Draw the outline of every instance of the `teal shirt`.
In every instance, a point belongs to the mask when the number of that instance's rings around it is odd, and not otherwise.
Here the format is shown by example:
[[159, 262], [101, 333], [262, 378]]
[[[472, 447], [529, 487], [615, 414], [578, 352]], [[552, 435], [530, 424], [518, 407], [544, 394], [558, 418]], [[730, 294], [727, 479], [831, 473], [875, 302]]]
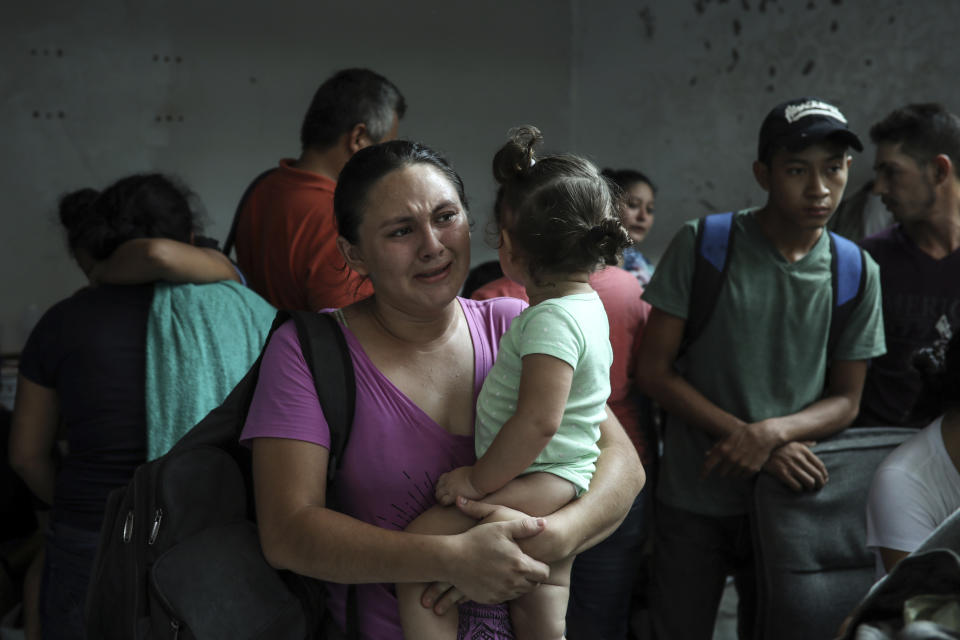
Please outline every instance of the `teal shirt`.
[[222, 402], [258, 358], [276, 315], [276, 309], [252, 290], [234, 281], [223, 281], [201, 285], [156, 283], [147, 325], [146, 368], [145, 380], [148, 460], [153, 460], [166, 452], [192, 427]]
[[485, 380], [478, 398], [475, 444], [478, 458], [485, 453], [502, 426], [514, 413], [517, 405], [523, 357], [530, 354], [546, 354], [564, 361], [574, 369], [570, 393], [558, 431], [525, 473], [549, 472], [568, 480], [576, 486], [578, 495], [588, 489], [599, 453], [599, 424], [606, 418], [605, 405], [610, 393], [609, 375], [613, 358], [607, 316], [598, 295], [594, 292], [550, 299], [525, 309], [513, 322], [501, 340], [496, 361]]
[[[715, 405], [748, 423], [798, 412], [822, 397], [828, 365], [826, 347], [832, 310], [831, 254], [828, 233], [823, 233], [808, 255], [790, 264], [763, 234], [751, 210], [745, 210], [734, 215], [734, 238], [729, 255], [730, 265], [714, 311], [703, 332], [677, 364], [685, 379]], [[699, 480], [704, 457], [715, 440], [703, 431], [687, 425], [671, 414], [666, 427], [658, 497], [672, 506], [707, 515], [735, 515], [747, 512], [753, 481], [712, 476]], [[651, 305], [672, 315], [686, 319], [694, 267], [695, 239], [698, 221], [687, 222], [675, 236], [642, 297]], [[866, 360], [885, 353], [878, 266], [865, 254], [866, 278], [862, 297], [836, 347], [835, 361]]]

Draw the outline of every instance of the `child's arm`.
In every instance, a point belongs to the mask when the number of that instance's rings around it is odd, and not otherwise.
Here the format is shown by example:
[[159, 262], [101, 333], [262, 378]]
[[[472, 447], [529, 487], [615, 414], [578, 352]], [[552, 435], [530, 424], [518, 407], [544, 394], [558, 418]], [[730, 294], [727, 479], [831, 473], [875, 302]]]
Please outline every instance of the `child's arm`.
[[198, 247], [186, 243], [164, 238], [137, 238], [123, 243], [106, 259], [96, 264], [89, 277], [95, 282], [113, 284], [135, 284], [162, 281], [200, 284], [228, 280], [240, 281], [238, 273], [228, 258], [218, 250]]
[[501, 488], [524, 471], [536, 458], [559, 428], [571, 387], [574, 370], [569, 364], [555, 357], [544, 354], [530, 354], [523, 357], [521, 377], [516, 412], [504, 424], [485, 454], [472, 467], [462, 467], [442, 476], [438, 482], [436, 495], [441, 504], [452, 504], [458, 495], [474, 499], [478, 499]]

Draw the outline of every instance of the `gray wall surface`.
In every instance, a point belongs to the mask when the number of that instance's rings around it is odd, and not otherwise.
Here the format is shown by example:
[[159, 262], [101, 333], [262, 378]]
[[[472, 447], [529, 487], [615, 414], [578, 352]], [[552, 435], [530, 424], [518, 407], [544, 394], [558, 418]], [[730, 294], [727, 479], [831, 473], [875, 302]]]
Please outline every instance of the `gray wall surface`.
[[855, 154], [847, 194], [851, 194], [872, 176], [873, 152], [868, 133], [870, 126], [894, 109], [910, 102], [938, 101], [960, 114], [959, 58], [951, 53], [960, 25], [960, 2], [953, 0], [693, 0], [682, 2], [649, 2], [635, 5], [615, 2], [582, 2], [574, 23], [574, 148], [602, 165], [636, 167], [648, 173], [658, 186], [656, 224], [644, 244], [644, 252], [659, 257], [681, 222], [713, 212], [763, 204], [766, 196], [754, 182], [751, 166], [756, 157], [757, 131], [767, 112], [779, 102], [809, 94], [838, 104], [865, 144], [864, 154]]
[[[206, 204], [208, 234], [223, 239], [241, 191], [253, 176], [283, 158], [297, 155], [300, 120], [317, 85], [339, 67], [368, 66], [394, 80], [410, 105], [400, 134], [446, 151], [465, 179], [475, 221], [473, 262], [495, 258], [484, 236], [494, 189], [488, 162], [511, 126], [530, 121], [545, 131], [547, 149], [582, 152], [601, 165], [640, 167], [659, 184], [657, 223], [644, 249], [658, 257], [681, 221], [713, 211], [763, 202], [750, 172], [760, 120], [774, 103], [801, 95], [817, 95], [838, 103], [864, 138], [869, 124], [903, 102], [934, 99], [960, 109], [955, 82], [960, 62], [949, 52], [960, 21], [960, 1], [743, 0], [619, 2], [614, 0], [499, 0], [396, 3], [380, 0], [352, 3], [237, 0], [232, 3], [143, 0], [136, 2], [39, 0], [7, 8], [0, 29], [4, 65], [0, 81], [0, 177], [4, 203], [0, 230], [0, 352], [18, 351], [38, 314], [85, 283], [68, 255], [54, 214], [58, 195], [83, 186], [101, 188], [125, 174], [156, 169], [180, 176]], [[872, 149], [854, 161], [853, 188], [869, 176]]]

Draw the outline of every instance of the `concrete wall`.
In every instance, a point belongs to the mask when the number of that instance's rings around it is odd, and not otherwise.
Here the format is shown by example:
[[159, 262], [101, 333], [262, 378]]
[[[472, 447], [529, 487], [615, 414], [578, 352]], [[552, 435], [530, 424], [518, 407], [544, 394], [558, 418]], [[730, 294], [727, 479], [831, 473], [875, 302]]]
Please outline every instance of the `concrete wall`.
[[[38, 314], [85, 282], [66, 252], [54, 215], [58, 195], [81, 186], [102, 187], [122, 175], [145, 170], [169, 171], [183, 177], [206, 205], [208, 234], [224, 238], [236, 201], [249, 179], [284, 156], [297, 154], [299, 124], [315, 86], [339, 67], [370, 66], [396, 81], [410, 104], [400, 133], [446, 151], [465, 178], [475, 217], [474, 263], [494, 257], [482, 234], [494, 191], [488, 162], [510, 126], [530, 121], [545, 130], [548, 149], [580, 151], [603, 165], [637, 167], [649, 172], [659, 184], [658, 220], [646, 247], [656, 257], [680, 221], [712, 211], [761, 201], [749, 171], [759, 122], [773, 103], [798, 95], [815, 94], [840, 103], [857, 131], [906, 100], [936, 99], [960, 109], [955, 82], [960, 61], [948, 54], [960, 17], [960, 1], [720, 0], [626, 2], [611, 0], [501, 0], [398, 3], [380, 0], [353, 3], [235, 0], [227, 13], [209, 1], [38, 0], [8, 8], [0, 25], [0, 134], [4, 151], [0, 158], [0, 351], [17, 351]], [[856, 162], [854, 183], [866, 178], [870, 151]]]
[[493, 181], [489, 174], [489, 160], [510, 127], [527, 120], [541, 125], [559, 149], [570, 144], [571, 10], [566, 2], [550, 3], [548, 10], [530, 1], [396, 3], [388, 0], [366, 0], [362, 3], [235, 0], [229, 4], [181, 0], [122, 2], [115, 0], [40, 0], [7, 9], [0, 26], [4, 71], [0, 79], [0, 137], [3, 141], [0, 237], [0, 351], [17, 351], [38, 314], [85, 283], [67, 254], [55, 218], [56, 198], [66, 191], [85, 186], [101, 188], [122, 175], [145, 170], [173, 171], [195, 190], [207, 207], [208, 234], [224, 239], [239, 195], [251, 178], [280, 159], [299, 153], [299, 126], [315, 87], [334, 71], [347, 66], [368, 66], [386, 75], [402, 89], [410, 107], [400, 133], [445, 151], [464, 177], [477, 219], [475, 260], [494, 256], [483, 243], [483, 223], [492, 201]]
[[960, 2], [949, 0], [699, 0], [680, 2], [584, 2], [575, 22], [574, 109], [574, 148], [605, 165], [637, 167], [649, 174], [659, 187], [656, 224], [645, 242], [645, 251], [659, 257], [680, 222], [712, 212], [766, 202], [752, 175], [759, 125], [772, 106], [795, 97], [814, 94], [837, 104], [866, 144], [865, 152], [854, 158], [848, 194], [870, 178], [874, 151], [868, 140], [868, 127], [893, 109], [909, 102], [939, 101], [960, 113], [960, 88], [954, 80], [960, 72], [960, 58], [951, 52], [960, 19]]

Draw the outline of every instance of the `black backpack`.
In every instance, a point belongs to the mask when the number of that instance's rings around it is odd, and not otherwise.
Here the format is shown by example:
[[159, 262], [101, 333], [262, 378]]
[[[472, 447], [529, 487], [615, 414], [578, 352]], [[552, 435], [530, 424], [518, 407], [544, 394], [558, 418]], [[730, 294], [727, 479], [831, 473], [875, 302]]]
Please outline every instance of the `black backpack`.
[[[322, 582], [288, 572], [274, 570], [263, 557], [255, 524], [250, 450], [238, 442], [258, 378], [262, 355], [226, 398], [162, 457], [139, 466], [128, 485], [114, 490], [109, 497], [85, 608], [87, 635], [91, 640], [174, 638], [275, 639], [319, 637], [324, 607]], [[355, 402], [355, 382], [352, 363], [342, 331], [331, 314], [279, 311], [270, 335], [287, 319], [292, 318], [331, 432], [329, 477], [331, 481], [349, 434]]]

